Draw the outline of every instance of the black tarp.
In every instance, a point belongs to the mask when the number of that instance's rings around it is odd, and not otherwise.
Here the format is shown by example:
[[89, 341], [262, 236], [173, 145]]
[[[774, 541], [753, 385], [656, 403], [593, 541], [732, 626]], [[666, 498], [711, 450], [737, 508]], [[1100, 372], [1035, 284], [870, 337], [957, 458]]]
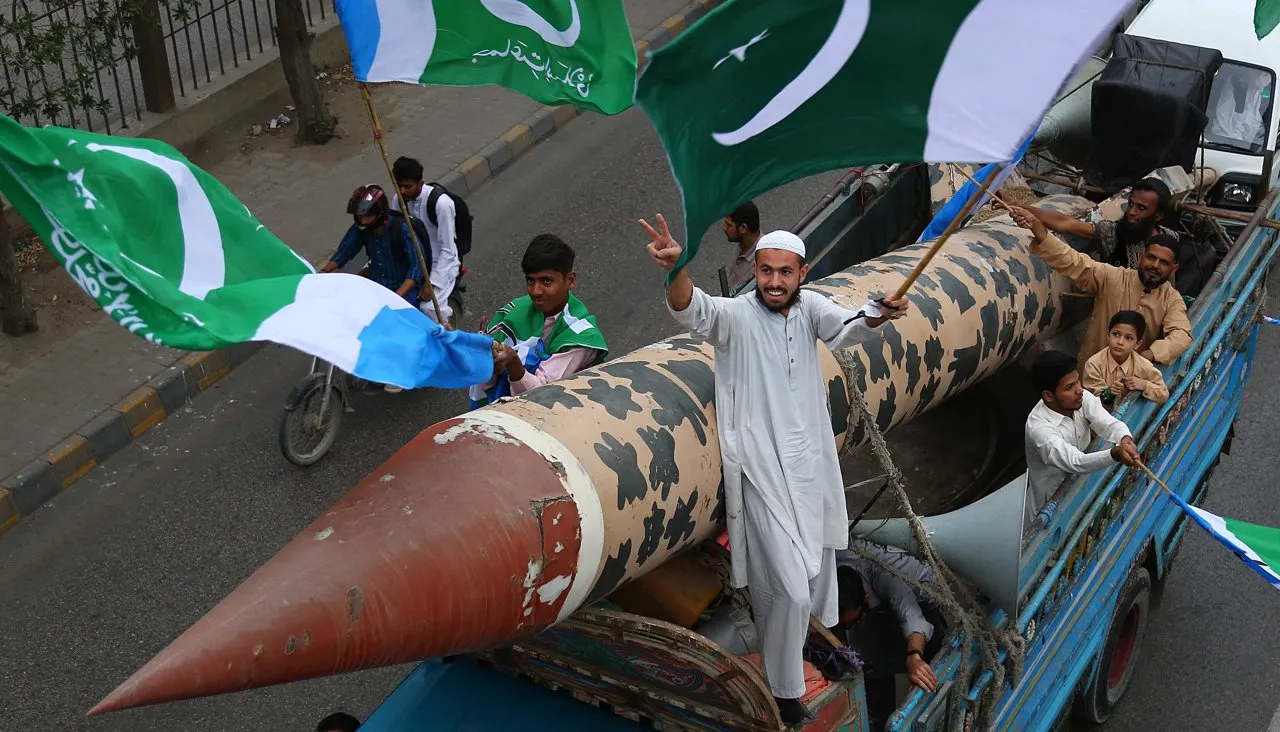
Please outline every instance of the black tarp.
[[1112, 194], [1156, 169], [1179, 164], [1189, 171], [1193, 169], [1201, 137], [1207, 121], [1206, 111], [1212, 81], [1223, 61], [1221, 51], [1125, 34], [1117, 34], [1112, 57], [1093, 87], [1091, 117], [1092, 150], [1084, 172], [1087, 180]]

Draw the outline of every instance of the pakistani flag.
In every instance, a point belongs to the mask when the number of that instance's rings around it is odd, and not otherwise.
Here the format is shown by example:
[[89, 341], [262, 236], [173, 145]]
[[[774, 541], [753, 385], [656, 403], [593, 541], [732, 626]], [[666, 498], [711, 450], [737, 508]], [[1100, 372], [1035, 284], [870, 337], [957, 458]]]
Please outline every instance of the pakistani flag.
[[1255, 33], [1258, 40], [1262, 39], [1273, 31], [1280, 22], [1280, 0], [1256, 0], [1254, 16]]
[[620, 0], [336, 0], [336, 9], [351, 52], [354, 75], [359, 81], [412, 83], [458, 86], [500, 85], [549, 105], [569, 104], [611, 115], [632, 107], [636, 78], [636, 60], [630, 29]]
[[1247, 565], [1259, 574], [1274, 587], [1280, 590], [1280, 575], [1275, 568], [1280, 568], [1280, 529], [1260, 526], [1218, 516], [1186, 503], [1181, 497], [1171, 491], [1166, 491], [1168, 495], [1198, 524], [1233, 552]]
[[336, 273], [320, 274], [258, 222], [224, 186], [168, 145], [148, 139], [120, 138], [59, 127], [28, 128], [0, 114], [0, 190], [72, 277], [121, 326], [150, 342], [181, 349], [208, 350], [248, 341], [271, 341], [303, 350], [367, 380], [410, 388], [426, 386], [461, 388], [487, 380], [493, 374], [490, 336], [446, 331], [398, 295], [361, 276]]
[[893, 162], [1009, 162], [1083, 56], [1093, 51], [1131, 3], [1125, 0], [731, 0], [712, 11], [674, 41], [653, 53], [638, 85], [637, 100], [650, 117], [665, 148], [684, 201], [686, 228], [684, 261], [695, 255], [700, 236], [709, 225], [747, 200], [795, 179], [840, 167]]

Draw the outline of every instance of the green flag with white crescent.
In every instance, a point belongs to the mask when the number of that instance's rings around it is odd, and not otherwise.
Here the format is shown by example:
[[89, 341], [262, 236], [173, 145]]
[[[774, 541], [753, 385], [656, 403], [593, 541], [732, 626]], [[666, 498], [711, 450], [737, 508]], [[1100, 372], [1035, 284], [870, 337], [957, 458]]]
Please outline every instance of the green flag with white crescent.
[[1131, 4], [1126, 0], [868, 0], [732, 0], [711, 11], [672, 43], [653, 53], [638, 83], [637, 101], [649, 115], [666, 150], [683, 199], [687, 224], [681, 266], [695, 255], [699, 239], [708, 226], [745, 201], [795, 179], [844, 166], [901, 162], [992, 162], [1009, 160], [1074, 70]]
[[30, 128], [0, 114], [0, 190], [76, 282], [116, 323], [149, 342], [181, 349], [208, 350], [249, 341], [272, 341], [318, 356], [362, 378], [409, 388], [422, 386], [465, 387], [486, 380], [492, 372], [491, 337], [445, 330], [395, 293], [361, 276], [339, 273], [321, 274], [269, 231], [221, 183], [166, 144], [154, 140], [117, 137], [58, 127]]
[[455, 86], [500, 85], [548, 105], [569, 104], [607, 114], [617, 114], [633, 105], [636, 76], [636, 57], [622, 0], [336, 0], [335, 6], [351, 53], [353, 72], [359, 81], [380, 82], [394, 81]]

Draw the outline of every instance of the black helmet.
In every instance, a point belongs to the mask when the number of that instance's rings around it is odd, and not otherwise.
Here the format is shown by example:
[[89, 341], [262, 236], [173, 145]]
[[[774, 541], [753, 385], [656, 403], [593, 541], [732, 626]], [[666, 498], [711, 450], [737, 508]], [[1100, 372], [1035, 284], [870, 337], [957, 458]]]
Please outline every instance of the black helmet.
[[361, 218], [372, 215], [377, 218], [368, 226], [376, 227], [384, 223], [389, 211], [389, 203], [384, 191], [379, 185], [369, 184], [356, 188], [348, 202], [347, 213], [352, 215], [355, 223], [361, 230], [367, 227], [361, 223]]

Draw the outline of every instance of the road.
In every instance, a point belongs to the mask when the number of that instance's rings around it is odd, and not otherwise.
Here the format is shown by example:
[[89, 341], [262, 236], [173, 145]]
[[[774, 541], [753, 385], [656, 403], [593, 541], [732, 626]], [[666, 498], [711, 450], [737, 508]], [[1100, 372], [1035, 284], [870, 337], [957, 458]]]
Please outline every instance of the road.
[[[409, 669], [385, 669], [86, 719], [84, 712], [214, 605], [329, 505], [425, 426], [465, 409], [465, 397], [456, 393], [428, 392], [367, 396], [345, 420], [341, 441], [323, 462], [305, 471], [292, 468], [278, 454], [274, 432], [281, 400], [306, 365], [299, 355], [270, 347], [27, 521], [0, 537], [0, 686], [6, 697], [0, 730], [303, 730], [338, 707], [364, 717]], [[661, 152], [644, 118], [636, 111], [615, 118], [583, 117], [469, 200], [477, 216], [477, 243], [468, 261], [470, 320], [522, 290], [518, 256], [532, 234], [557, 232], [579, 250], [579, 294], [597, 314], [615, 353], [624, 353], [675, 331], [660, 303], [659, 278], [644, 258], [635, 219], [662, 210], [679, 226], [678, 201]], [[1150, 629], [1133, 686], [1107, 730], [1267, 730], [1280, 695], [1280, 607], [1274, 591], [1203, 535], [1191, 528]], [[1272, 499], [1280, 371], [1267, 367], [1280, 359], [1280, 328], [1265, 326], [1232, 453], [1222, 460], [1206, 503], [1208, 510], [1252, 522], [1280, 527], [1280, 503]], [[766, 227], [788, 226], [839, 177], [835, 172], [791, 185], [762, 199]], [[710, 232], [694, 274], [700, 282], [714, 287], [713, 271], [730, 253], [718, 231]]]
[[[351, 487], [424, 427], [465, 410], [465, 395], [430, 391], [362, 397], [344, 421], [340, 441], [322, 463], [305, 470], [294, 469], [279, 455], [275, 432], [282, 399], [307, 366], [303, 356], [272, 347], [260, 353], [180, 413], [166, 421], [0, 539], [0, 680], [6, 698], [0, 730], [304, 730], [338, 707], [364, 717], [409, 669], [393, 668], [91, 718], [83, 713], [193, 623]], [[644, 235], [635, 220], [662, 210], [676, 232], [681, 224], [678, 196], [656, 137], [638, 109], [615, 118], [586, 115], [545, 143], [468, 201], [477, 218], [476, 243], [468, 259], [469, 323], [524, 290], [519, 258], [532, 235], [554, 231], [578, 249], [578, 295], [593, 309], [615, 355], [625, 353], [677, 331], [661, 303], [661, 276], [643, 254]], [[788, 227], [841, 176], [837, 171], [795, 183], [760, 199], [765, 227]], [[718, 229], [710, 231], [693, 273], [700, 282], [718, 289], [714, 271], [732, 252]], [[315, 233], [336, 240], [337, 232]]]

